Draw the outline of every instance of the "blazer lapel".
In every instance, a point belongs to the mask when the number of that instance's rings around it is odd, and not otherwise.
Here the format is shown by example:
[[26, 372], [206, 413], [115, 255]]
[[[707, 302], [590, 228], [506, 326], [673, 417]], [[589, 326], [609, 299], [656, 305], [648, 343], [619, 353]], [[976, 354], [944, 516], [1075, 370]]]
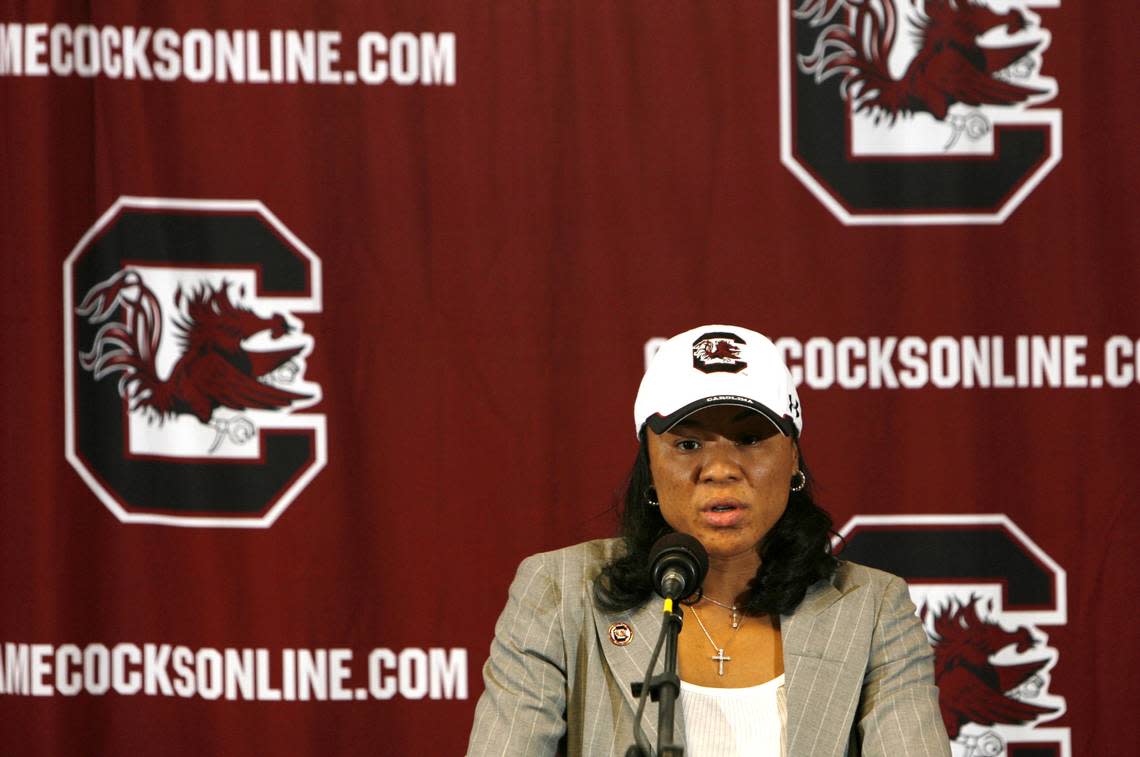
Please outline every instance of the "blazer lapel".
[[[662, 610], [658, 600], [653, 598], [640, 608], [622, 613], [608, 613], [594, 608], [594, 620], [598, 641], [614, 679], [620, 687], [632, 714], [637, 711], [638, 699], [633, 696], [630, 684], [644, 680], [652, 652], [662, 626]], [[652, 744], [657, 744], [658, 705], [647, 698], [643, 719], [644, 731]], [[624, 646], [613, 643], [609, 630], [615, 623], [626, 623], [634, 633], [630, 643]], [[674, 741], [683, 742], [684, 724], [678, 698], [674, 722]], [[663, 647], [656, 665], [656, 672], [660, 672], [664, 657]]]
[[849, 602], [858, 601], [862, 587], [855, 586], [842, 593], [829, 582], [821, 581], [810, 588], [804, 599], [792, 614], [781, 616], [781, 631], [783, 648], [787, 705], [787, 757], [820, 757], [843, 754], [849, 739], [849, 730], [846, 719], [854, 698], [858, 698], [865, 662], [862, 658], [855, 664], [844, 657], [850, 630], [844, 622]]

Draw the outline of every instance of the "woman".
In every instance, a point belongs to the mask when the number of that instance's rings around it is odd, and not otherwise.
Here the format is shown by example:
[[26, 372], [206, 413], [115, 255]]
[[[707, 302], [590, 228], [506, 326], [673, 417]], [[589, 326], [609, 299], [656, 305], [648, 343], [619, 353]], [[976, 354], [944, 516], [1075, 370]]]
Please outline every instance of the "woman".
[[[552, 755], [562, 748], [570, 755], [622, 755], [632, 742], [636, 703], [629, 684], [642, 679], [662, 621], [647, 567], [649, 549], [659, 536], [674, 530], [696, 537], [709, 552], [709, 570], [700, 593], [690, 599], [678, 645], [678, 671], [682, 680], [675, 727], [689, 757], [736, 755], [819, 757], [823, 755], [950, 755], [948, 740], [940, 718], [929, 645], [902, 580], [881, 572], [835, 559], [829, 549], [830, 518], [811, 499], [811, 484], [799, 445], [802, 417], [794, 382], [773, 344], [762, 335], [737, 326], [702, 326], [671, 338], [652, 359], [635, 400], [635, 420], [640, 446], [625, 497], [622, 538], [590, 542], [528, 558], [521, 565], [496, 629], [469, 745], [468, 755]], [[642, 722], [651, 742], [656, 743], [657, 708], [650, 704]]]

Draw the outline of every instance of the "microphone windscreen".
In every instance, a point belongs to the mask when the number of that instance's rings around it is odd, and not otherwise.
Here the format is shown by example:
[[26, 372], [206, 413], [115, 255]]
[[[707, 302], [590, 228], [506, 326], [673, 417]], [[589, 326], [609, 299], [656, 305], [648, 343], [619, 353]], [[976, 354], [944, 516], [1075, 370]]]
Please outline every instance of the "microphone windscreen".
[[692, 565], [695, 573], [693, 590], [700, 586], [708, 570], [708, 554], [702, 544], [693, 536], [677, 532], [673, 532], [658, 539], [650, 550], [649, 565], [656, 581], [664, 567], [677, 560]]

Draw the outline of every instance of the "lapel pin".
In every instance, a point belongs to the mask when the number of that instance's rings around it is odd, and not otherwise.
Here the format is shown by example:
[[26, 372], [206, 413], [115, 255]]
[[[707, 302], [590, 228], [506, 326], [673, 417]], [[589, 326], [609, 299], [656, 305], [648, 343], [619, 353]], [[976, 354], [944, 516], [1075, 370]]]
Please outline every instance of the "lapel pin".
[[632, 641], [633, 635], [632, 629], [626, 622], [618, 622], [611, 624], [609, 630], [609, 636], [613, 644], [619, 646], [626, 646]]

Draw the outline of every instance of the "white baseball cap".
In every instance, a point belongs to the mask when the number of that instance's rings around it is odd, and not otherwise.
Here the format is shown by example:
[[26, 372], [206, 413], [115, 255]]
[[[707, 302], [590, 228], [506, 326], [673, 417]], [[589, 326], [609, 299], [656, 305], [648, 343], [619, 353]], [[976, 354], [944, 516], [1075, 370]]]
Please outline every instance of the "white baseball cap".
[[673, 337], [663, 344], [651, 360], [641, 383], [634, 405], [635, 430], [638, 434], [645, 425], [657, 433], [663, 433], [686, 417], [706, 407], [717, 405], [733, 405], [751, 409], [766, 416], [784, 435], [797, 438], [802, 431], [802, 411], [792, 376], [772, 341], [755, 331], [730, 325], [707, 325], [691, 329]]

